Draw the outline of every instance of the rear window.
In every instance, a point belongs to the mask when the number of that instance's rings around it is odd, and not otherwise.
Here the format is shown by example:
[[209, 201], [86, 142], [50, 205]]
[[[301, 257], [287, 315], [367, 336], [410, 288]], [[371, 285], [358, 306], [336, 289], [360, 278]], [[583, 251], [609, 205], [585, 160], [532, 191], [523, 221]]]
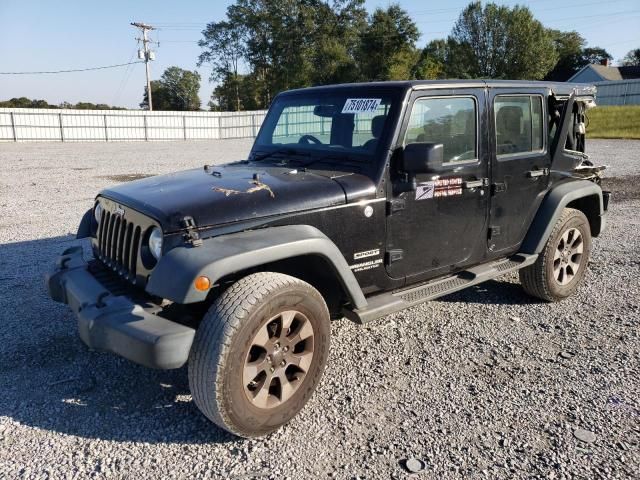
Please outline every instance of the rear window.
[[497, 96], [494, 103], [494, 109], [496, 136], [496, 147], [498, 157], [502, 156], [543, 151], [544, 145], [542, 96], [522, 96]]

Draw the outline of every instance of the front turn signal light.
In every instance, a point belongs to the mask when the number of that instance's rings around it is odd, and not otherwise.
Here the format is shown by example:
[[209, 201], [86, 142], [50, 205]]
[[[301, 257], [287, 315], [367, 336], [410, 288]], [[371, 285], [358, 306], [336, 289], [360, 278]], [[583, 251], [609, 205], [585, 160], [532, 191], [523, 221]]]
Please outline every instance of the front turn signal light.
[[206, 291], [210, 289], [211, 285], [210, 279], [208, 277], [204, 276], [198, 276], [195, 281], [194, 284], [195, 289], [199, 291]]

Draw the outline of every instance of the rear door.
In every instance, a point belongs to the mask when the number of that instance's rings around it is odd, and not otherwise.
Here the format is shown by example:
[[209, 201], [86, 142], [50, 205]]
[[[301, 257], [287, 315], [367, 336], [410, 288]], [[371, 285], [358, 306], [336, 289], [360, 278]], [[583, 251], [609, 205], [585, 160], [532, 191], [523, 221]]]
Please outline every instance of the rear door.
[[534, 91], [530, 89], [522, 91], [511, 89], [490, 89], [491, 139], [492, 146], [491, 151], [491, 194], [490, 221], [488, 237], [488, 248], [492, 256], [500, 256], [517, 250], [547, 190], [550, 164], [550, 159], [547, 136], [546, 96], [544, 90]]
[[397, 193], [397, 186], [402, 183], [402, 172], [396, 172], [392, 179], [387, 225], [387, 251], [386, 266], [388, 274], [394, 278], [406, 277], [408, 282], [429, 278], [460, 269], [464, 265], [478, 261], [486, 252], [486, 233], [488, 213], [488, 184], [487, 131], [481, 126], [486, 125], [485, 90], [480, 88], [470, 88], [444, 91], [430, 90], [414, 92], [402, 128], [398, 155], [404, 145], [419, 142], [443, 144], [444, 170], [439, 175], [427, 174], [416, 174], [417, 190]]

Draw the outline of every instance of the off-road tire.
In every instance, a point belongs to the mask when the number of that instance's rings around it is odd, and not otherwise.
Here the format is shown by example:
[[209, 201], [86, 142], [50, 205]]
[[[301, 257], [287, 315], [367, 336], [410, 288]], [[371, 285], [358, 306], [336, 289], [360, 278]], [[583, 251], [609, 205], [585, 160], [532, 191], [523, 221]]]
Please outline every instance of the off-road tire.
[[[555, 225], [543, 249], [535, 263], [519, 271], [520, 282], [527, 293], [535, 297], [552, 302], [556, 302], [568, 297], [576, 291], [585, 274], [591, 248], [591, 234], [588, 219], [581, 211], [570, 208], [565, 208]], [[557, 279], [554, 270], [554, 256], [564, 234], [571, 229], [576, 229], [580, 232], [583, 246], [578, 268], [569, 282], [563, 286]]]
[[[229, 287], [212, 305], [198, 327], [190, 353], [188, 369], [189, 384], [194, 402], [206, 417], [220, 427], [240, 437], [254, 437], [268, 434], [286, 423], [300, 411], [312, 395], [322, 376], [329, 352], [330, 320], [328, 309], [321, 294], [309, 284], [292, 276], [270, 272], [261, 272], [246, 276]], [[313, 330], [313, 354], [310, 367], [291, 397], [275, 408], [261, 409], [252, 404], [244, 390], [243, 372], [254, 337], [272, 317], [281, 311], [300, 311], [311, 323]]]

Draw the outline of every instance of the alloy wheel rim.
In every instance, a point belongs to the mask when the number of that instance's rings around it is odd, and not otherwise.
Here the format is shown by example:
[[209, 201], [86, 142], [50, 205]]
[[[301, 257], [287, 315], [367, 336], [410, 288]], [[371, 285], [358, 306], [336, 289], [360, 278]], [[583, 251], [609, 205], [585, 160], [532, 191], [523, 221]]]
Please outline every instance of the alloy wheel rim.
[[262, 324], [253, 338], [245, 359], [243, 371], [243, 385], [246, 396], [253, 405], [262, 409], [274, 408], [287, 402], [303, 382], [312, 364], [313, 356], [314, 331], [311, 323], [305, 315], [296, 310], [286, 310], [272, 317]]
[[553, 262], [554, 278], [562, 286], [569, 284], [575, 277], [578, 274], [581, 264], [584, 246], [583, 236], [577, 228], [570, 228], [564, 232], [559, 241], [555, 250]]

